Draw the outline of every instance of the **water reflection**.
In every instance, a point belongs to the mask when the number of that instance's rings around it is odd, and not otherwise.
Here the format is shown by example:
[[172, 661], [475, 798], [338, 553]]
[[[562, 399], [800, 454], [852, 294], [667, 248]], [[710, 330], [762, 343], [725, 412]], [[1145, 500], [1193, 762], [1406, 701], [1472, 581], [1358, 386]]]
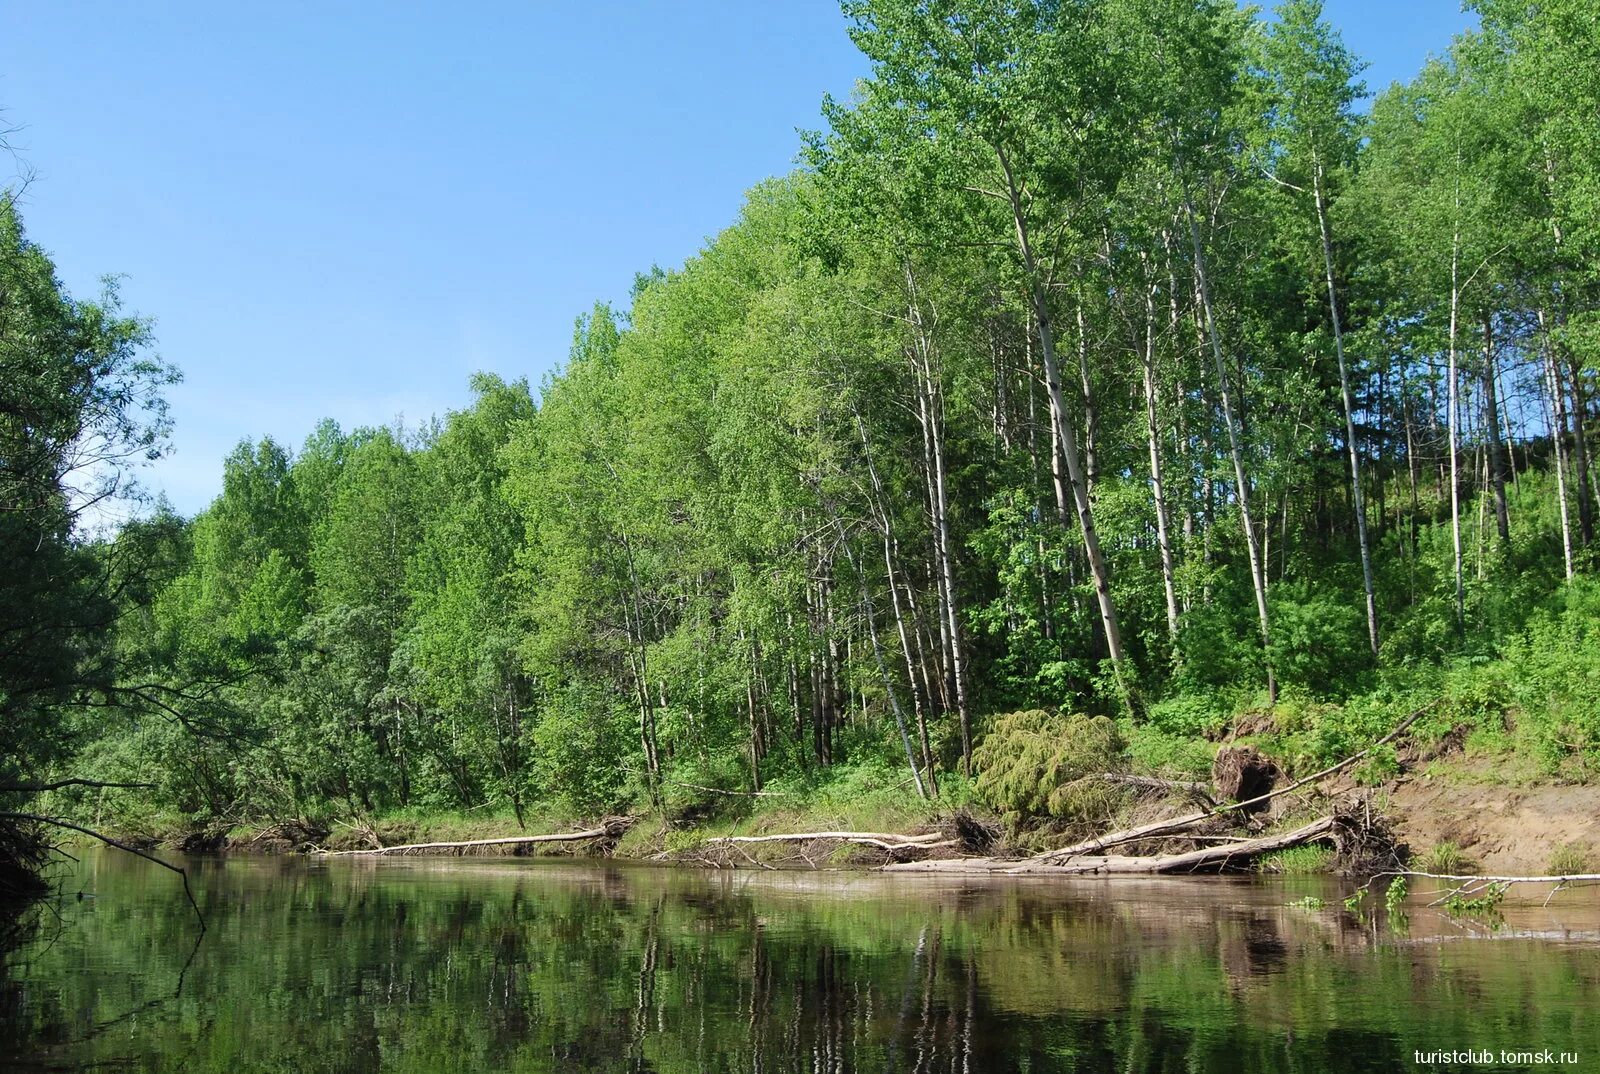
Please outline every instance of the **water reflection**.
[[194, 880], [211, 927], [196, 951], [194, 920], [170, 876], [139, 861], [93, 853], [62, 882], [96, 898], [65, 902], [62, 921], [10, 959], [0, 994], [0, 1067], [67, 1070], [103, 1063], [130, 1070], [639, 1071], [878, 1072], [1360, 1070], [1411, 1069], [1413, 1049], [1547, 1047], [1600, 1057], [1600, 1027], [1586, 1018], [1600, 1000], [1600, 946], [1580, 942], [1600, 928], [1594, 909], [1512, 913], [1497, 942], [1456, 942], [1460, 929], [1419, 913], [1404, 937], [1336, 912], [1310, 913], [1287, 905], [1302, 889], [1218, 881], [1087, 881], [1069, 884], [827, 874], [701, 873], [607, 865], [504, 861], [310, 862], [298, 859], [196, 859]]

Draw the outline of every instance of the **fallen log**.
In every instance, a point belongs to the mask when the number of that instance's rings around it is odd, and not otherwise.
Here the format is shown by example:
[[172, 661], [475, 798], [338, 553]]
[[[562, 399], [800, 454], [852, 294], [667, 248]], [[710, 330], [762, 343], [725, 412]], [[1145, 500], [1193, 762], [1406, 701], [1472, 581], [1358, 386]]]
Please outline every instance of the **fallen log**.
[[[826, 831], [749, 836], [728, 836], [705, 839], [699, 845], [701, 849], [723, 848], [735, 851], [747, 861], [757, 865], [766, 864], [752, 858], [745, 848], [746, 844], [775, 843], [808, 844], [814, 842], [827, 842], [872, 847], [883, 851], [893, 861], [901, 861], [914, 852], [922, 852], [965, 845], [960, 833], [952, 834], [940, 831], [911, 835], [888, 833], [842, 831]], [[801, 851], [801, 856], [814, 865], [810, 858]]]
[[1545, 901], [1546, 906], [1558, 891], [1569, 884], [1600, 884], [1600, 873], [1583, 873], [1525, 876], [1509, 876], [1454, 874], [1443, 874], [1413, 870], [1388, 870], [1374, 875], [1362, 887], [1367, 888], [1376, 880], [1387, 877], [1417, 877], [1451, 882], [1454, 886], [1429, 903], [1430, 907], [1447, 902], [1454, 897], [1469, 899], [1488, 893], [1492, 889], [1498, 888], [1502, 894], [1517, 884], [1554, 884]]
[[1177, 780], [1123, 773], [1106, 772], [1083, 778], [1089, 778], [1141, 788], [1161, 791], [1176, 794], [1184, 794], [1200, 798], [1208, 802], [1214, 802], [1210, 787], [1203, 782]]
[[1375, 749], [1397, 738], [1437, 702], [1431, 702], [1412, 713], [1386, 735], [1362, 750], [1322, 770], [1264, 794], [1197, 812], [1108, 833], [1065, 847], [1041, 853], [1028, 860], [1046, 864], [1056, 864], [1071, 858], [1100, 852], [1112, 847], [1190, 829], [1214, 817], [1233, 811], [1252, 811], [1269, 801], [1336, 774], [1368, 755]]
[[1053, 864], [1034, 859], [1020, 861], [974, 858], [921, 862], [895, 863], [884, 867], [886, 871], [976, 873], [1017, 875], [1148, 875], [1220, 870], [1249, 861], [1266, 853], [1333, 838], [1336, 820], [1331, 814], [1289, 832], [1168, 855], [1135, 856], [1101, 855], [1082, 856], [1061, 864]]
[[610, 821], [597, 828], [573, 832], [460, 841], [445, 841], [339, 851], [316, 851], [324, 856], [372, 856], [443, 850], [460, 851], [478, 847], [524, 845], [547, 843], [584, 841], [619, 836], [631, 825], [631, 819]]
[[664, 778], [662, 782], [694, 790], [727, 796], [746, 797], [791, 797], [789, 792], [761, 790], [728, 790]]
[[822, 840], [832, 840], [880, 846], [887, 849], [925, 847], [937, 845], [952, 845], [956, 840], [946, 840], [941, 832], [932, 832], [919, 835], [841, 831], [788, 833], [754, 836], [729, 836], [709, 838], [703, 841], [705, 845], [718, 844], [744, 844], [774, 842], [808, 842]]

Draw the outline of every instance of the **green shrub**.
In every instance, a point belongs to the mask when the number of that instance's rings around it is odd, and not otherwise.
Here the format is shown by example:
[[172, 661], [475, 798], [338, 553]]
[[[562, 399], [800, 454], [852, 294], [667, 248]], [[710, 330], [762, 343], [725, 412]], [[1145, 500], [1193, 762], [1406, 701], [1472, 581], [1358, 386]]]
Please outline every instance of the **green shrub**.
[[1590, 871], [1588, 854], [1576, 844], [1567, 843], [1557, 847], [1552, 853], [1546, 870], [1547, 874], [1552, 876], [1584, 874]]
[[1012, 828], [1029, 819], [1054, 818], [1081, 821], [1101, 821], [1114, 814], [1126, 798], [1124, 789], [1107, 781], [1085, 777], [1119, 768], [1125, 745], [1117, 724], [1106, 717], [1059, 716], [1037, 709], [996, 716], [987, 735], [973, 753], [978, 775], [973, 789], [980, 800], [1001, 813]]
[[1302, 686], [1316, 696], [1350, 693], [1366, 676], [1372, 665], [1363, 611], [1342, 594], [1314, 591], [1308, 584], [1281, 584], [1275, 591], [1272, 603], [1272, 660], [1281, 683]]
[[577, 682], [551, 696], [532, 733], [538, 785], [548, 798], [584, 816], [615, 809], [625, 800], [629, 770], [640, 765], [628, 727], [631, 713], [597, 685]]
[[1295, 874], [1311, 874], [1329, 872], [1332, 866], [1334, 855], [1332, 850], [1324, 845], [1307, 845], [1291, 847], [1262, 856], [1256, 863], [1256, 871], [1266, 873]]
[[1418, 857], [1417, 863], [1421, 871], [1452, 875], [1461, 875], [1468, 867], [1469, 863], [1461, 849], [1453, 842], [1446, 841], [1438, 844]]
[[1357, 783], [1363, 786], [1374, 786], [1381, 785], [1399, 774], [1400, 767], [1396, 750], [1391, 742], [1374, 748], [1370, 754], [1354, 768], [1353, 777]]
[[1220, 691], [1207, 690], [1201, 693], [1185, 693], [1170, 697], [1150, 706], [1145, 720], [1148, 726], [1167, 735], [1197, 737], [1220, 730], [1229, 720], [1229, 710]]
[[1208, 779], [1216, 748], [1214, 744], [1201, 738], [1168, 733], [1147, 725], [1140, 725], [1127, 731], [1128, 755], [1134, 769], [1149, 772], [1170, 778]]
[[1261, 655], [1252, 619], [1230, 613], [1236, 608], [1244, 608], [1243, 604], [1234, 605], [1219, 599], [1210, 604], [1197, 604], [1184, 616], [1179, 642], [1182, 664], [1174, 683], [1177, 692], [1196, 694], [1258, 680], [1261, 667]]
[[1568, 769], [1570, 775], [1584, 777], [1600, 767], [1600, 583], [1581, 578], [1569, 585], [1548, 609], [1530, 618], [1527, 630], [1510, 641], [1504, 648], [1504, 678], [1519, 715], [1517, 735], [1551, 770]]

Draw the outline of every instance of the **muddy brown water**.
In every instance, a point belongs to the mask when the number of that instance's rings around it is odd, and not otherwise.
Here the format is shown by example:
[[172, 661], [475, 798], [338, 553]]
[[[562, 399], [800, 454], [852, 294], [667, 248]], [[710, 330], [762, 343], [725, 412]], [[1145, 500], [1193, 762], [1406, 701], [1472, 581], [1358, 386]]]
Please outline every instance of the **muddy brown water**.
[[[0, 984], [0, 1069], [158, 1071], [411, 1071], [856, 1072], [1600, 1070], [1600, 889], [1563, 893], [1550, 905], [1508, 904], [1500, 921], [1452, 921], [1413, 898], [1403, 919], [1343, 912], [1340, 885], [1327, 880], [1205, 879], [1030, 880], [842, 873], [721, 872], [540, 859], [332, 861], [238, 856], [188, 859], [209, 927], [202, 937], [174, 876], [126, 855], [93, 851], [55, 876], [63, 897], [41, 912], [34, 938], [5, 957]], [[1326, 900], [1322, 911], [1290, 903], [1310, 894]]]

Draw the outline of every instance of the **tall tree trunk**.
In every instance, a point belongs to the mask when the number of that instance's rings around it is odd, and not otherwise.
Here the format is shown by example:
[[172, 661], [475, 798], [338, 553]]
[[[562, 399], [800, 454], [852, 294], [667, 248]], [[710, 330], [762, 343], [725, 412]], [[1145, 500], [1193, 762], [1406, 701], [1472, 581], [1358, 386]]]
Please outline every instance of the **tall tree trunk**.
[[631, 607], [625, 607], [625, 628], [629, 636], [629, 655], [640, 713], [640, 735], [646, 769], [647, 788], [653, 806], [661, 806], [661, 771], [654, 710], [649, 691], [647, 655], [643, 615], [642, 591], [630, 539], [623, 533], [621, 539], [628, 567]]
[[972, 747], [970, 712], [959, 624], [950, 533], [948, 497], [943, 436], [942, 377], [936, 363], [932, 328], [924, 319], [915, 278], [908, 262], [905, 266], [905, 277], [910, 294], [909, 317], [913, 330], [913, 354], [919, 388], [919, 416], [928, 456], [932, 463], [930, 474], [936, 557], [942, 594], [942, 628], [947, 637], [961, 735], [963, 770], [970, 778]]
[[1572, 537], [1566, 481], [1566, 441], [1567, 422], [1564, 393], [1557, 364], [1549, 341], [1545, 310], [1541, 308], [1538, 313], [1541, 335], [1541, 348], [1544, 367], [1544, 378], [1548, 393], [1551, 434], [1557, 485], [1565, 578], [1570, 582], [1573, 578]]
[[1219, 398], [1228, 435], [1236, 485], [1236, 493], [1257, 606], [1260, 636], [1266, 672], [1269, 701], [1275, 704], [1278, 692], [1271, 648], [1271, 631], [1264, 564], [1250, 508], [1249, 485], [1246, 479], [1240, 433], [1237, 424], [1211, 296], [1205, 257], [1198, 224], [1191, 200], [1186, 190], [1184, 198], [1195, 262], [1196, 282], [1200, 294], [1205, 325], [1216, 371]]
[[[1560, 380], [1561, 352], [1567, 350], [1568, 368], [1572, 397], [1573, 441], [1572, 450], [1573, 476], [1577, 489], [1579, 531], [1582, 544], [1586, 547], [1593, 543], [1595, 536], [1595, 505], [1590, 486], [1590, 458], [1585, 427], [1587, 404], [1583, 387], [1582, 365], [1578, 357], [1560, 344], [1555, 344], [1552, 356]], [[1561, 286], [1560, 272], [1563, 255], [1564, 235], [1553, 207], [1557, 205], [1556, 174], [1553, 156], [1546, 144], [1543, 155], [1544, 177], [1552, 213], [1550, 224], [1557, 269], [1557, 304], [1554, 312], [1558, 327], [1565, 326], [1565, 289]]]
[[825, 653], [826, 684], [828, 696], [823, 734], [823, 744], [826, 764], [831, 765], [835, 762], [834, 751], [835, 730], [843, 724], [848, 704], [848, 695], [843, 682], [840, 652], [840, 631], [835, 620], [833, 592], [833, 556], [829, 554], [821, 583], [821, 597], [824, 610], [827, 638]]
[[1158, 547], [1160, 558], [1169, 638], [1174, 643], [1173, 654], [1177, 658], [1179, 615], [1174, 576], [1173, 557], [1169, 534], [1168, 510], [1165, 496], [1161, 453], [1155, 345], [1155, 286], [1152, 281], [1146, 288], [1146, 311], [1143, 362], [1146, 426], [1150, 463], [1150, 481], [1156, 517]]
[[1451, 525], [1452, 531], [1456, 621], [1458, 630], [1465, 629], [1463, 562], [1460, 520], [1459, 488], [1458, 365], [1457, 339], [1459, 303], [1459, 225], [1452, 236], [1451, 265], [1451, 284], [1448, 343], [1448, 435]]
[[1476, 561], [1475, 574], [1477, 582], [1482, 583], [1485, 578], [1485, 546], [1487, 542], [1487, 513], [1492, 483], [1488, 453], [1481, 444], [1474, 448], [1474, 469], [1481, 477], [1479, 488], [1479, 512], [1476, 530]]
[[749, 754], [752, 791], [758, 792], [762, 791], [761, 761], [765, 752], [764, 734], [757, 703], [760, 660], [759, 640], [752, 636], [749, 642], [750, 674], [746, 681], [746, 701], [749, 732]]
[[1570, 413], [1572, 418], [1574, 483], [1577, 487], [1579, 528], [1582, 544], [1586, 547], [1595, 541], [1595, 512], [1594, 495], [1591, 486], [1591, 461], [1586, 430], [1588, 403], [1584, 389], [1582, 365], [1578, 357], [1567, 348], [1561, 348], [1568, 351], [1567, 377], [1571, 395]]
[[870, 439], [863, 419], [858, 410], [854, 415], [868, 470], [874, 501], [884, 536], [884, 557], [887, 579], [897, 631], [903, 652], [916, 722], [923, 765], [927, 771], [931, 791], [937, 797], [938, 788], [929, 737], [926, 710], [917, 680], [916, 658], [902, 605], [895, 563], [898, 559], [898, 546], [888, 509], [888, 498], [873, 459]]
[[[1045, 544], [1043, 537], [1043, 521], [1047, 516], [1046, 504], [1040, 492], [1042, 485], [1039, 464], [1038, 428], [1031, 326], [1031, 317], [1025, 329], [1025, 353], [1028, 376], [1028, 443], [1030, 462], [1031, 487], [1034, 493], [1037, 516], [1041, 524], [1036, 530], [1035, 542], [1040, 618], [1044, 638], [1052, 641], [1056, 636]], [[1062, 490], [1057, 483], [1057, 519], [1064, 526], [1066, 522]], [[1052, 424], [1052, 476], [1058, 478], [1059, 473], [1054, 464], [1058, 457]]]
[[1379, 650], [1379, 635], [1373, 575], [1367, 529], [1359, 449], [1353, 418], [1354, 403], [1344, 346], [1336, 287], [1328, 216], [1322, 185], [1322, 166], [1319, 158], [1315, 163], [1313, 187], [1324, 261], [1326, 285], [1337, 359], [1346, 429], [1346, 438], [1351, 475], [1353, 506], [1362, 569], [1370, 651], [1376, 656]]
[[1408, 597], [1413, 604], [1416, 599], [1416, 563], [1419, 534], [1418, 516], [1420, 511], [1419, 466], [1409, 393], [1409, 386], [1403, 364], [1401, 370], [1401, 405], [1406, 447], [1408, 481], [1409, 487], [1409, 519], [1404, 540], [1404, 547], [1408, 569]]
[[1084, 447], [1085, 479], [1091, 497], [1100, 477], [1099, 456], [1097, 448], [1100, 425], [1089, 364], [1087, 333], [1081, 288], [1075, 306], [1077, 356], [1084, 409]]
[[915, 786], [920, 797], [926, 799], [928, 795], [915, 755], [902, 708], [883, 655], [876, 628], [876, 607], [864, 573], [846, 534], [839, 515], [825, 500], [824, 507], [829, 512], [832, 523], [851, 568], [857, 579], [865, 609], [866, 625], [874, 658], [899, 734]]
[[1130, 712], [1140, 711], [1126, 659], [1116, 604], [1111, 589], [1110, 568], [1101, 550], [1072, 416], [1064, 404], [1051, 317], [1040, 272], [1030, 238], [1021, 193], [1004, 149], [995, 148], [1005, 178], [1014, 227], [1038, 332], [1053, 424], [1057, 427], [1067, 474], [1080, 522], [1086, 557], [1093, 580], [1107, 646], [1119, 690]]
[[1497, 530], [1502, 546], [1508, 548], [1510, 539], [1508, 503], [1506, 493], [1504, 449], [1501, 441], [1500, 412], [1498, 403], [1497, 376], [1493, 333], [1492, 314], [1486, 309], [1483, 316], [1484, 348], [1484, 361], [1481, 380], [1486, 412], [1484, 421], [1487, 440], [1488, 463], [1496, 513]]

